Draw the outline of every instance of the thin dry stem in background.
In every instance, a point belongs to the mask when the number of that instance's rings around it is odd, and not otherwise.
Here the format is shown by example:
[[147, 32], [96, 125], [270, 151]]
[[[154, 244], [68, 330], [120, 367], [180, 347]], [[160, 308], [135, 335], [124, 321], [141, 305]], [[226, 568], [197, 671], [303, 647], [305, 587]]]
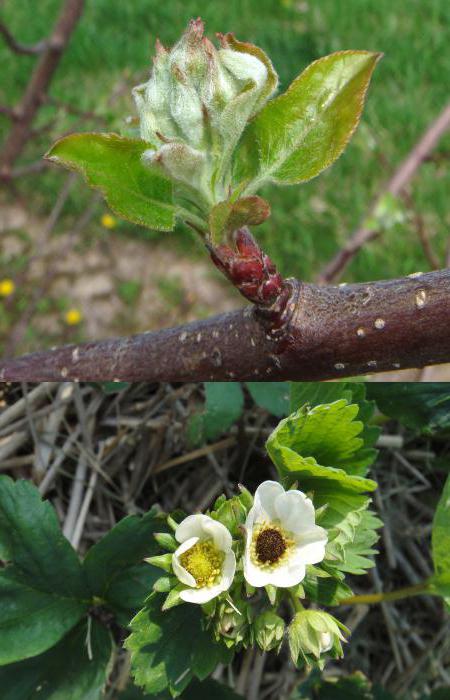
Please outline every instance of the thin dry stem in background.
[[84, 0], [66, 0], [52, 32], [48, 39], [41, 42], [31, 49], [23, 46], [14, 39], [5, 25], [1, 23], [0, 30], [9, 47], [17, 53], [35, 53], [40, 55], [39, 59], [19, 104], [10, 111], [10, 117], [13, 123], [0, 152], [0, 178], [7, 182], [11, 179], [12, 166], [21, 153], [28, 140], [33, 136], [32, 125], [37, 112], [45, 100], [52, 79], [84, 8]]
[[[120, 519], [130, 513], [141, 513], [157, 502], [166, 512], [181, 507], [186, 513], [204, 510], [229, 484], [233, 492], [240, 477], [242, 454], [249, 452], [244, 482], [252, 491], [263, 478], [274, 478], [274, 470], [264, 450], [264, 441], [278, 420], [249, 403], [240, 424], [220, 439], [221, 449], [208, 444], [202, 453], [190, 451], [186, 443], [186, 424], [193, 412], [202, 408], [202, 390], [200, 385], [135, 384], [116, 395], [106, 395], [93, 385], [48, 383], [30, 387], [15, 384], [4, 388], [4, 406], [0, 416], [0, 448], [16, 444], [1, 463], [1, 471], [17, 478], [31, 478], [55, 507], [65, 533], [82, 554]], [[380, 456], [372, 473], [379, 483], [379, 496], [374, 505], [384, 520], [384, 534], [379, 544], [380, 552], [372, 576], [356, 577], [350, 584], [357, 594], [392, 590], [416, 584], [431, 572], [430, 549], [431, 520], [442, 486], [443, 474], [433, 468], [433, 459], [447, 454], [444, 442], [414, 436], [390, 422], [379, 440]], [[342, 662], [330, 662], [325, 669], [328, 675], [344, 675], [357, 669], [363, 671], [373, 682], [413, 700], [448, 682], [450, 663], [449, 627], [439, 599], [423, 596], [380, 605], [339, 607], [332, 610], [353, 632]], [[243, 691], [247, 699], [287, 700], [302, 676], [290, 663], [287, 647], [279, 654], [237, 654], [231, 668], [218, 667], [213, 677]], [[106, 694], [110, 700], [125, 686], [128, 673], [127, 656], [121, 651]]]
[[[448, 104], [430, 125], [421, 138], [395, 172], [381, 192], [374, 203], [369, 214], [374, 212], [381, 199], [388, 193], [395, 197], [401, 196], [423, 162], [429, 158], [430, 154], [450, 127], [450, 104]], [[379, 228], [369, 228], [362, 224], [350, 237], [344, 246], [326, 266], [319, 276], [319, 283], [326, 284], [338, 279], [345, 268], [362, 247], [379, 235]], [[439, 262], [432, 256], [432, 267], [439, 267]]]

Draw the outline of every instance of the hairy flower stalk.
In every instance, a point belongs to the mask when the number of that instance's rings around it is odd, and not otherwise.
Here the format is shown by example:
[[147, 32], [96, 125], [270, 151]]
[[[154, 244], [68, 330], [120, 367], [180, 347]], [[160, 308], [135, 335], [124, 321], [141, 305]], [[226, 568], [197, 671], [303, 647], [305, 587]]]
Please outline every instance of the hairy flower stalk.
[[142, 159], [151, 167], [161, 168], [178, 186], [177, 194], [189, 208], [192, 204], [206, 220], [212, 207], [229, 197], [232, 185], [231, 156], [248, 121], [264, 104], [276, 88], [277, 76], [267, 56], [257, 47], [236, 40], [232, 34], [218, 35], [221, 44], [218, 50], [204, 34], [204, 22], [199, 18], [190, 22], [188, 28], [176, 45], [170, 51], [157, 41], [152, 73], [148, 82], [134, 88], [133, 93], [140, 119], [141, 138], [150, 144]]

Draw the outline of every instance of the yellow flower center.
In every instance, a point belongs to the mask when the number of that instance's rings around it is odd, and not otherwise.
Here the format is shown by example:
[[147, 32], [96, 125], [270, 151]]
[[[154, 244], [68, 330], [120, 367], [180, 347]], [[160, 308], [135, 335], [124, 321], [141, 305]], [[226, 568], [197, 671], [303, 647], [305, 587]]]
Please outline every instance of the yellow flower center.
[[214, 585], [220, 577], [224, 557], [224, 553], [217, 548], [212, 541], [208, 541], [198, 542], [180, 556], [179, 560], [182, 566], [192, 575], [196, 582], [198, 588], [200, 588]]
[[253, 530], [252, 541], [250, 547], [250, 555], [253, 562], [261, 568], [266, 569], [276, 568], [275, 566], [286, 560], [294, 544], [293, 538], [277, 523], [272, 522], [257, 524]]

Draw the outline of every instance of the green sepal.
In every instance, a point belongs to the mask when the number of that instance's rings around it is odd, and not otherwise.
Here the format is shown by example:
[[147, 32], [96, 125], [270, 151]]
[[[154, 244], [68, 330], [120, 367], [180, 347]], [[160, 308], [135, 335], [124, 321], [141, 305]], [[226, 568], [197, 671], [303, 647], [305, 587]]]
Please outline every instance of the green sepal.
[[177, 584], [174, 588], [171, 589], [164, 602], [162, 609], [164, 611], [168, 610], [181, 604], [184, 602], [180, 597], [181, 591], [185, 590], [186, 587], [181, 584]]
[[169, 533], [157, 533], [153, 535], [155, 539], [162, 548], [174, 552], [178, 548], [179, 544], [173, 536]]
[[143, 560], [148, 563], [167, 572], [172, 573], [172, 556], [171, 552], [166, 554], [153, 556]]

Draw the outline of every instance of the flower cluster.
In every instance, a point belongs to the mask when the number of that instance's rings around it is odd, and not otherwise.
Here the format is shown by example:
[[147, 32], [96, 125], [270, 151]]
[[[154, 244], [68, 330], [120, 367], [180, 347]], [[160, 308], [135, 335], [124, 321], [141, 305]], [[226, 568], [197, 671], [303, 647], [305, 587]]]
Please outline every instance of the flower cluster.
[[[294, 617], [288, 628], [289, 645], [295, 662], [320, 663], [320, 656], [326, 653], [336, 656], [342, 655], [343, 627], [329, 613], [304, 608], [300, 600], [304, 595], [302, 584], [310, 567], [323, 561], [326, 555], [328, 532], [316, 522], [316, 512], [311, 499], [295, 488], [286, 491], [280, 483], [265, 480], [257, 489], [253, 497], [243, 486], [239, 496], [229, 499], [219, 497], [211, 513], [190, 515], [178, 523], [168, 517], [175, 534], [157, 533], [156, 540], [171, 553], [148, 558], [148, 562], [163, 569], [171, 575], [168, 595], [162, 609], [167, 609], [184, 602], [201, 605], [216, 638], [229, 647], [257, 643], [262, 650], [278, 649], [284, 640], [286, 624], [277, 611], [284, 601], [290, 602], [294, 610]], [[262, 601], [261, 590], [268, 595]], [[155, 590], [162, 590], [157, 582]]]

